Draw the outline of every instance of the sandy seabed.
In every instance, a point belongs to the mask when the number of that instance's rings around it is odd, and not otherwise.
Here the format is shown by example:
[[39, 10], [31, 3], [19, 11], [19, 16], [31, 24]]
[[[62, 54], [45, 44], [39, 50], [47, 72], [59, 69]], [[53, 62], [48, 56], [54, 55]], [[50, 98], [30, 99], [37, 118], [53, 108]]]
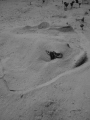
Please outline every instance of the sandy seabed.
[[[41, 2], [39, 4], [32, 1], [32, 5], [30, 7], [29, 1], [0, 1], [0, 120], [90, 120], [90, 64], [89, 59], [90, 43], [89, 39], [90, 39], [89, 21], [90, 17], [89, 12], [89, 8], [90, 6], [85, 4], [81, 5], [79, 9], [77, 3], [72, 10], [68, 7], [68, 10], [66, 11], [63, 10], [63, 6], [60, 1], [51, 2], [53, 1], [48, 1], [42, 6]], [[88, 61], [80, 67], [75, 68], [76, 62], [87, 53]], [[63, 58], [59, 58], [51, 61], [50, 55], [46, 51], [49, 53], [53, 52], [59, 53], [59, 52], [63, 54]], [[83, 16], [85, 17], [84, 30], [82, 31], [80, 27], [81, 22], [80, 20]], [[88, 11], [87, 15], [83, 14]]]

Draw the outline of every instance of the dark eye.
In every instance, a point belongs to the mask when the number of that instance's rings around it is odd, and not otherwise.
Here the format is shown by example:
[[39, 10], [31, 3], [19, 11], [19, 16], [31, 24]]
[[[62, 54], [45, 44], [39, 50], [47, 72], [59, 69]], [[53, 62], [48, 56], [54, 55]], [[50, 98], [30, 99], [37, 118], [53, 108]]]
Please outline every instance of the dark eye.
[[61, 53], [54, 53], [56, 58], [62, 58], [63, 56], [63, 54]]
[[54, 60], [56, 57], [54, 53], [56, 52], [52, 51], [48, 52], [50, 51], [46, 51], [49, 56], [50, 56], [51, 60]]

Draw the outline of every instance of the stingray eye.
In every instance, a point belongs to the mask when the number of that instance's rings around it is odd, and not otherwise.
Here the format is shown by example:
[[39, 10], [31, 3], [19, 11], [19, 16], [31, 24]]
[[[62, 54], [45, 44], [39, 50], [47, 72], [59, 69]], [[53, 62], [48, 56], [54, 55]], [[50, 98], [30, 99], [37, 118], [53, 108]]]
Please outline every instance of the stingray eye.
[[38, 29], [45, 29], [49, 27], [49, 23], [47, 22], [42, 22], [42, 23], [38, 25]]
[[61, 53], [54, 53], [56, 58], [62, 58], [63, 56], [63, 54]]

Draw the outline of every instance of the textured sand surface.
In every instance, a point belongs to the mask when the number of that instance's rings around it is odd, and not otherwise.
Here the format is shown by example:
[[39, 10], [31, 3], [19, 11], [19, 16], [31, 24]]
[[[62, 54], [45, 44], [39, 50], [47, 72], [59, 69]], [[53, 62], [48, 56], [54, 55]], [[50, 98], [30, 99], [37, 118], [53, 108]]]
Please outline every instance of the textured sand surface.
[[[32, 0], [30, 3], [30, 0], [18, 0], [13, 1], [9, 0], [0, 0], [0, 120], [90, 120], [90, 39], [90, 10], [89, 12], [90, 7], [89, 4], [82, 4], [80, 9], [77, 4], [74, 4], [74, 8], [71, 9], [69, 4], [67, 11], [64, 10], [64, 6], [62, 5], [62, 1], [56, 0], [54, 1], [50, 0], [46, 0], [44, 4], [42, 1]], [[75, 64], [86, 52], [89, 58], [87, 63], [78, 68], [74, 68]], [[47, 50], [48, 53], [53, 51], [63, 53], [63, 58], [61, 59], [51, 60], [49, 54], [47, 54]], [[80, 29], [81, 19], [84, 15], [85, 21], [84, 26], [84, 30]], [[68, 0], [69, 3], [72, 0]]]

